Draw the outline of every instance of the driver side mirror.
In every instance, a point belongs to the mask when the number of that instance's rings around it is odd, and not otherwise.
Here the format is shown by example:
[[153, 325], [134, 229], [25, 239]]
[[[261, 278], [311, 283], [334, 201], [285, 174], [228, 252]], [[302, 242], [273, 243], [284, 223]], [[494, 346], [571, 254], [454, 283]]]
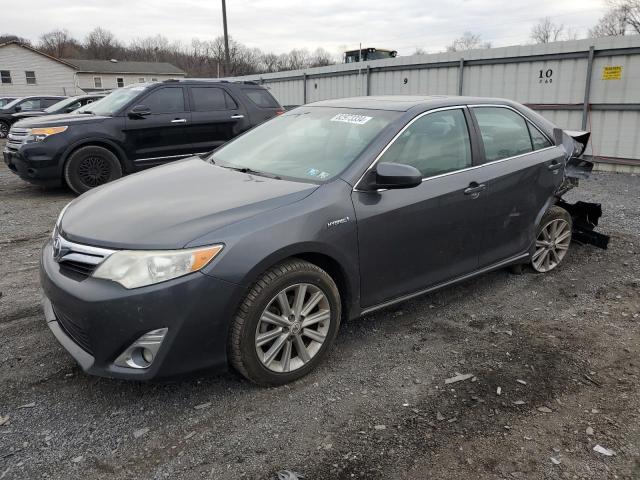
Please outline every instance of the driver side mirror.
[[14, 111], [17, 113], [22, 111], [22, 107], [18, 105], [19, 106], [15, 106], [14, 109]]
[[146, 116], [151, 115], [151, 111], [149, 107], [145, 105], [140, 104], [135, 106], [128, 112], [128, 114], [129, 118], [136, 119], [140, 119]]
[[375, 168], [368, 173], [364, 181], [366, 190], [391, 189], [400, 189], [416, 187], [422, 183], [422, 175], [420, 171], [412, 166], [403, 164], [382, 162], [377, 164]]

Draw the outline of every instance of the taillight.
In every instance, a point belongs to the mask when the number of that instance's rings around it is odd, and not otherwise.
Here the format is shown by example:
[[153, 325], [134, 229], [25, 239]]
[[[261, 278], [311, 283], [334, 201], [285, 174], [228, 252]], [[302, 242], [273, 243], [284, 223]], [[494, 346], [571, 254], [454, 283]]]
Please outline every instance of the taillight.
[[281, 115], [285, 113], [285, 110], [283, 109], [278, 110], [276, 111], [276, 115]]

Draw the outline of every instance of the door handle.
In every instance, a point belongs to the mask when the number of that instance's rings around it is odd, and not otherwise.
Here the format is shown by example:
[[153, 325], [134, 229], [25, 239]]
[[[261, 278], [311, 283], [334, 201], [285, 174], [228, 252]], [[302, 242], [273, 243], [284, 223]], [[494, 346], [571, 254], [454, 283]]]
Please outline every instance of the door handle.
[[230, 117], [232, 119], [243, 119], [244, 117], [244, 115], [240, 114], [235, 114]]
[[186, 123], [187, 121], [187, 120], [183, 118], [181, 119], [177, 119], [171, 120], [171, 123]]
[[547, 166], [547, 169], [550, 171], [556, 171], [562, 168], [562, 164], [558, 162], [555, 161], [553, 162]]
[[469, 186], [469, 187], [464, 190], [464, 194], [467, 195], [474, 195], [474, 198], [476, 198], [480, 192], [484, 191], [486, 189], [486, 185], [484, 184], [478, 184], [474, 182], [472, 182]]

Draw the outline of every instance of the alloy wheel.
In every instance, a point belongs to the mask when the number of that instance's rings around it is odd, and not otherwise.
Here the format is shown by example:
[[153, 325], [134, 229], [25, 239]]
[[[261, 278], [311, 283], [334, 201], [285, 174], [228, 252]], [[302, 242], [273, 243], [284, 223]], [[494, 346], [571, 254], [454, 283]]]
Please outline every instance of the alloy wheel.
[[96, 156], [89, 156], [91, 157], [84, 158], [78, 166], [78, 175], [82, 183], [90, 187], [95, 187], [107, 182], [109, 179], [111, 173], [111, 169], [107, 161], [103, 158]]
[[0, 138], [5, 138], [8, 136], [9, 130], [10, 130], [8, 125], [6, 123], [2, 122], [0, 122]]
[[532, 259], [532, 265], [535, 270], [539, 272], [547, 272], [555, 268], [562, 261], [568, 250], [572, 235], [570, 223], [561, 218], [556, 218], [545, 225], [541, 230], [536, 240], [535, 249]]
[[272, 371], [282, 373], [292, 372], [303, 367], [320, 351], [328, 334], [331, 320], [331, 308], [327, 297], [321, 289], [315, 285], [304, 283], [299, 283], [287, 287], [272, 298], [262, 313], [257, 325], [255, 336], [255, 346], [258, 357], [263, 366]]

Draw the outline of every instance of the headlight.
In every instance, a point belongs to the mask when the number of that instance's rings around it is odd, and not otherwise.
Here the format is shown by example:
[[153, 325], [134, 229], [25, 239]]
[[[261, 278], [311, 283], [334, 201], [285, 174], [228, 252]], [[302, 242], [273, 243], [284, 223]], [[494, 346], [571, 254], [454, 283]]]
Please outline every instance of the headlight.
[[118, 251], [110, 255], [93, 273], [93, 277], [111, 280], [119, 283], [128, 289], [136, 288], [158, 283], [182, 276], [200, 270], [215, 258], [223, 248], [223, 244], [191, 249], [163, 251]]
[[55, 127], [33, 128], [28, 132], [27, 142], [40, 142], [44, 140], [50, 136], [61, 133], [67, 130], [69, 128], [66, 126], [57, 126]]

